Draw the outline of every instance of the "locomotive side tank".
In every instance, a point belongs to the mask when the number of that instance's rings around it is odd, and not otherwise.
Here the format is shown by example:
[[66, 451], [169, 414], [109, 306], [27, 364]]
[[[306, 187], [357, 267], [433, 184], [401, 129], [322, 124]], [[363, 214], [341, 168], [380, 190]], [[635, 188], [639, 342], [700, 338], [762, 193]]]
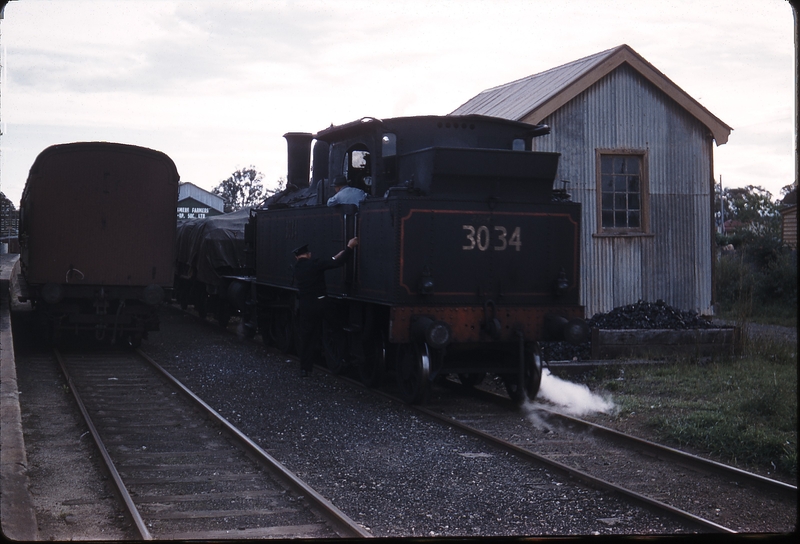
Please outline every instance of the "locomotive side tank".
[[172, 160], [161, 152], [136, 146], [104, 142], [86, 142], [51, 146], [40, 153], [31, 168], [20, 204], [21, 269], [30, 299], [52, 334], [56, 335], [62, 330], [93, 331], [99, 340], [125, 338], [136, 345], [151, 330], [158, 330], [157, 306], [165, 299], [173, 281], [174, 243], [179, 175]]
[[[487, 372], [502, 375], [509, 393], [517, 402], [536, 395], [541, 377], [541, 362], [536, 341], [557, 337], [585, 341], [588, 331], [579, 297], [580, 206], [553, 193], [559, 154], [531, 151], [533, 137], [549, 132], [549, 128], [481, 116], [447, 117], [429, 116], [380, 120], [368, 118], [313, 134], [289, 134], [289, 189], [266, 202], [266, 209], [253, 210], [247, 239], [254, 251], [260, 326], [271, 330], [273, 340], [286, 345], [292, 340], [285, 332], [292, 321], [292, 248], [308, 242], [314, 254], [335, 254], [351, 236], [359, 235], [360, 243], [350, 264], [327, 273], [329, 296], [335, 300], [340, 327], [326, 326], [324, 344], [328, 366], [338, 372], [355, 363], [365, 383], [376, 384], [387, 368], [393, 371], [404, 395], [411, 403], [424, 401], [431, 381], [442, 374], [458, 374], [464, 383], [478, 383]], [[334, 192], [331, 180], [340, 173], [369, 196], [360, 205], [329, 208], [324, 203]], [[315, 138], [313, 176], [307, 181], [309, 147]]]

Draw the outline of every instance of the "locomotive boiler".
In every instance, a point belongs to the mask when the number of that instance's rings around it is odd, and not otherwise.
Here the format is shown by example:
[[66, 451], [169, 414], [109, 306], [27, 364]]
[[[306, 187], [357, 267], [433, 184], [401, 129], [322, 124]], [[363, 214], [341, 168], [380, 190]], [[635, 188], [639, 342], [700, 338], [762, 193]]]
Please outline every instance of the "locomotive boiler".
[[174, 243], [179, 175], [172, 160], [164, 153], [137, 146], [105, 142], [84, 142], [50, 146], [40, 153], [31, 168], [20, 203], [20, 258], [25, 300], [29, 299], [46, 327], [52, 341], [64, 331], [89, 332], [99, 339], [114, 341], [122, 339], [136, 346], [150, 331], [158, 329], [158, 305], [169, 296], [173, 280]]
[[[336, 373], [355, 366], [364, 384], [376, 385], [387, 371], [393, 374], [407, 402], [424, 402], [434, 378], [455, 373], [465, 384], [479, 383], [488, 372], [502, 376], [509, 395], [518, 403], [537, 394], [543, 368], [537, 342], [549, 338], [585, 341], [589, 332], [579, 300], [579, 266], [580, 206], [553, 189], [559, 154], [532, 151], [533, 138], [549, 133], [548, 127], [474, 115], [470, 116], [432, 116], [383, 119], [366, 118], [317, 133], [286, 133], [289, 151], [287, 189], [267, 200], [261, 209], [252, 209], [244, 240], [253, 259], [255, 277], [234, 279], [230, 291], [238, 308], [248, 308], [265, 340], [286, 350], [295, 342], [296, 294], [292, 273], [293, 248], [307, 243], [315, 256], [333, 255], [343, 249], [348, 239], [357, 235], [361, 241], [349, 263], [327, 273], [328, 296], [333, 300], [335, 318], [326, 322], [323, 338], [327, 366]], [[339, 175], [368, 194], [360, 205], [325, 206], [333, 192], [333, 179]]]

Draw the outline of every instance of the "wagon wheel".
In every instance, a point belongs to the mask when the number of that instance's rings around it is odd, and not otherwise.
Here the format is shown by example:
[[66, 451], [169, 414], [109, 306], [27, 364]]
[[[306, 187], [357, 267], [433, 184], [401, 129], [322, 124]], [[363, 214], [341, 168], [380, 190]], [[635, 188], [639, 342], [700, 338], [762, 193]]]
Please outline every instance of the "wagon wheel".
[[430, 358], [427, 344], [412, 343], [401, 346], [397, 362], [397, 378], [401, 396], [405, 401], [411, 404], [420, 404], [426, 401], [430, 392]]
[[358, 366], [359, 376], [362, 383], [369, 387], [376, 387], [380, 385], [383, 379], [386, 368], [387, 351], [388, 347], [383, 333], [378, 330], [366, 333], [362, 336], [360, 344], [360, 352], [356, 354], [356, 358]]
[[474, 387], [481, 384], [484, 380], [486, 376], [485, 372], [480, 373], [459, 373], [458, 376], [461, 383], [465, 386], [470, 387]]
[[43, 324], [46, 344], [53, 347], [57, 347], [61, 344], [62, 338], [62, 330], [60, 324], [60, 320], [50, 319], [44, 319]]
[[226, 328], [230, 321], [232, 314], [230, 306], [228, 302], [220, 297], [217, 301], [215, 313], [215, 318], [221, 327]]
[[250, 321], [245, 322], [243, 319], [237, 327], [237, 334], [244, 338], [248, 339], [252, 339], [256, 336], [257, 326]]
[[539, 390], [542, 374], [542, 362], [540, 353], [537, 345], [533, 345], [529, 343], [525, 345], [524, 354], [525, 360], [523, 378], [524, 389], [520, 385], [520, 378], [518, 374], [507, 374], [502, 377], [508, 394], [512, 401], [517, 405], [522, 405], [526, 399], [533, 400], [536, 396]]
[[335, 374], [341, 374], [345, 372], [349, 366], [349, 351], [347, 333], [343, 330], [335, 325], [331, 324], [326, 320], [323, 321], [323, 334], [322, 338], [324, 355], [328, 369]]
[[208, 311], [208, 297], [206, 293], [201, 293], [195, 302], [194, 307], [198, 314], [201, 319], [205, 319], [207, 315]]

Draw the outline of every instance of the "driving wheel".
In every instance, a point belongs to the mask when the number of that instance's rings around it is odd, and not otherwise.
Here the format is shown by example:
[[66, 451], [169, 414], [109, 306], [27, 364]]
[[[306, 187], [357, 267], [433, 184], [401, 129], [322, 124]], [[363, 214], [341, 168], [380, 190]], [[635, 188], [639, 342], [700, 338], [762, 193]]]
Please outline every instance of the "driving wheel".
[[503, 375], [503, 380], [508, 394], [512, 401], [517, 405], [522, 405], [526, 399], [533, 400], [538, 393], [540, 387], [542, 374], [542, 362], [539, 350], [536, 344], [526, 343], [524, 351], [524, 368], [520, 380], [520, 373]]
[[364, 335], [361, 340], [360, 351], [356, 357], [358, 365], [359, 376], [362, 383], [369, 387], [378, 387], [381, 383], [385, 374], [387, 354], [388, 347], [383, 334], [381, 331], [374, 331]]
[[405, 401], [411, 404], [417, 404], [424, 403], [428, 398], [430, 391], [430, 355], [426, 344], [410, 343], [402, 346], [398, 357], [397, 378], [401, 396]]
[[291, 351], [294, 345], [294, 329], [290, 312], [288, 311], [274, 311], [267, 323], [259, 324], [259, 328], [262, 332], [262, 340], [282, 352], [287, 353]]
[[345, 372], [349, 366], [347, 333], [340, 328], [325, 321], [323, 323], [323, 335], [322, 339], [325, 358], [328, 369], [335, 374], [341, 374]]

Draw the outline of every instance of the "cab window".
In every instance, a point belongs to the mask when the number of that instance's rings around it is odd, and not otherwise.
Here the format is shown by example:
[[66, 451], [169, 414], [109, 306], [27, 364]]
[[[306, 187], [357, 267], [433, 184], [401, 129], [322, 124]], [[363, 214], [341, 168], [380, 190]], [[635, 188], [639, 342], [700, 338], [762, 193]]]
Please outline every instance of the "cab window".
[[371, 167], [371, 156], [369, 150], [364, 146], [360, 144], [350, 148], [344, 156], [343, 173], [348, 180], [350, 185], [361, 189], [368, 193], [371, 193], [372, 180]]

